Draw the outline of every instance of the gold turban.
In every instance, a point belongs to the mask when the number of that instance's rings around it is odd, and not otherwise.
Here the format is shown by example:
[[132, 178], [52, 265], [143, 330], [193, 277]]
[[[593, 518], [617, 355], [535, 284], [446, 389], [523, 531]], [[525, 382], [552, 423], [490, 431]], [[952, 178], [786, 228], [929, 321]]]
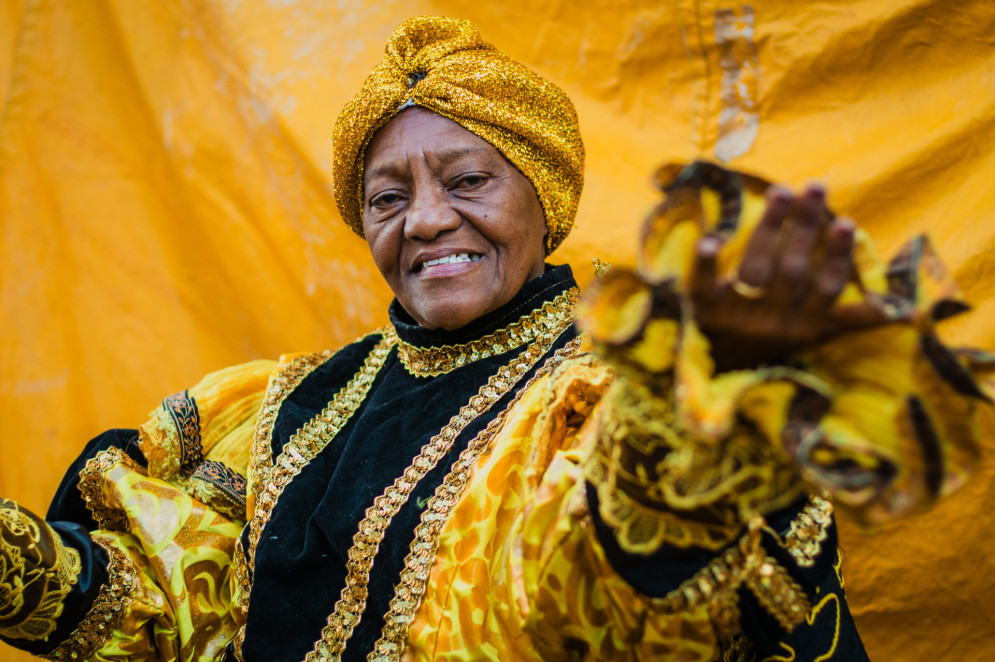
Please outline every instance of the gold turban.
[[363, 166], [366, 147], [374, 134], [402, 109], [410, 105], [422, 107], [454, 121], [495, 147], [532, 182], [544, 211], [548, 235], [546, 241], [547, 254], [555, 250], [572, 228], [583, 183], [584, 150], [573, 104], [562, 90], [485, 43], [469, 21], [435, 17], [420, 17], [407, 20], [394, 31], [386, 47], [385, 57], [373, 70], [356, 96], [347, 104], [336, 121], [333, 138], [333, 171], [335, 196], [343, 220], [362, 237]]

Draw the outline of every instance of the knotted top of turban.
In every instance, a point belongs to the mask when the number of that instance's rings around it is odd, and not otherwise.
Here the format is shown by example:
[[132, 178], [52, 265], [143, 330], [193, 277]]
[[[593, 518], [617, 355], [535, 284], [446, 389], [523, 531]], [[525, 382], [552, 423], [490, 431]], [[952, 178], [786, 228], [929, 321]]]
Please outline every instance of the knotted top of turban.
[[483, 41], [474, 26], [465, 20], [424, 16], [405, 21], [393, 33], [387, 45], [384, 59], [374, 68], [356, 96], [345, 107], [336, 121], [333, 138], [334, 157], [333, 172], [336, 203], [345, 222], [362, 237], [363, 169], [365, 151], [374, 134], [402, 109], [414, 104], [452, 120], [494, 146], [532, 182], [544, 211], [547, 229], [546, 250], [551, 253], [564, 239], [573, 225], [583, 184], [584, 151], [574, 106], [563, 91]]

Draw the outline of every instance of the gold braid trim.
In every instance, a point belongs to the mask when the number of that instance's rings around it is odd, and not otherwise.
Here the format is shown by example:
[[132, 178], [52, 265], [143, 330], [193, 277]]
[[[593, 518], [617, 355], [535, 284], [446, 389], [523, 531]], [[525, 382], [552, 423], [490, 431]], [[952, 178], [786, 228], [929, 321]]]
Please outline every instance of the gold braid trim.
[[787, 549], [800, 567], [810, 567], [814, 566], [816, 559], [822, 552], [822, 544], [828, 536], [828, 531], [832, 524], [833, 505], [827, 500], [818, 496], [811, 496], [808, 503], [802, 511], [791, 523], [782, 546]]
[[442, 531], [456, 505], [468, 486], [478, 459], [488, 448], [514, 406], [536, 381], [549, 373], [559, 364], [579, 351], [583, 339], [575, 338], [549, 358], [523, 388], [519, 389], [514, 398], [469, 444], [442, 483], [427, 502], [405, 560], [405, 564], [381, 632], [381, 636], [367, 660], [375, 662], [385, 662], [399, 660], [408, 636], [415, 612], [422, 603], [431, 568], [437, 552]]
[[146, 470], [140, 466], [123, 451], [115, 446], [98, 453], [87, 462], [79, 474], [78, 488], [86, 505], [97, 525], [98, 529], [109, 531], [127, 532], [131, 529], [127, 514], [122, 508], [106, 504], [106, 473], [114, 466], [120, 464], [143, 475], [147, 475]]
[[563, 328], [564, 322], [572, 322], [574, 309], [579, 297], [579, 290], [575, 287], [567, 290], [554, 299], [509, 325], [488, 335], [463, 344], [434, 347], [417, 347], [402, 340], [398, 340], [398, 352], [402, 364], [409, 373], [418, 377], [433, 377], [450, 372], [473, 362], [508, 352]]
[[[500, 368], [468, 403], [424, 446], [404, 473], [375, 500], [360, 523], [348, 555], [346, 584], [313, 649], [306, 657], [306, 661], [339, 661], [367, 605], [369, 575], [379, 546], [392, 519], [406, 502], [417, 483], [446, 456], [458, 436], [467, 425], [489, 409], [518, 383], [521, 379], [551, 348], [557, 339], [572, 323], [572, 318], [564, 317], [557, 327], [542, 334], [522, 353]], [[454, 470], [471, 467], [461, 457], [454, 465]]]
[[[272, 376], [258, 414], [253, 439], [253, 447], [251, 452], [250, 485], [254, 499], [259, 500], [273, 465], [272, 450], [272, 435], [276, 417], [283, 402], [300, 384], [310, 373], [329, 360], [333, 356], [333, 352], [325, 351], [294, 358], [287, 365]], [[253, 508], [246, 508], [251, 513]]]
[[107, 551], [109, 557], [107, 582], [102, 586], [90, 609], [73, 632], [53, 651], [43, 657], [53, 660], [82, 660], [91, 658], [98, 649], [107, 641], [118, 627], [139, 585], [138, 571], [124, 552], [98, 536], [94, 536], [93, 540]]
[[[250, 522], [248, 559], [244, 553], [240, 539], [236, 543], [234, 570], [239, 589], [238, 609], [247, 612], [251, 589], [249, 574], [254, 564], [256, 551], [263, 529], [270, 519], [277, 502], [285, 488], [316, 455], [334, 438], [363, 402], [397, 340], [393, 330], [386, 330], [357, 373], [332, 399], [323, 411], [302, 426], [288, 441], [275, 463], [271, 461], [273, 428], [280, 405], [308, 374], [331, 357], [330, 353], [311, 355], [291, 364], [273, 380], [263, 404], [255, 432], [253, 455], [254, 493], [257, 497], [254, 514]], [[240, 660], [245, 634], [244, 624], [234, 638], [236, 655]]]
[[65, 547], [59, 535], [43, 520], [11, 501], [0, 499], [0, 624], [0, 633], [9, 638], [35, 641], [47, 638], [57, 627], [56, 621], [62, 613], [65, 599], [77, 582], [81, 567], [80, 555], [75, 549]]

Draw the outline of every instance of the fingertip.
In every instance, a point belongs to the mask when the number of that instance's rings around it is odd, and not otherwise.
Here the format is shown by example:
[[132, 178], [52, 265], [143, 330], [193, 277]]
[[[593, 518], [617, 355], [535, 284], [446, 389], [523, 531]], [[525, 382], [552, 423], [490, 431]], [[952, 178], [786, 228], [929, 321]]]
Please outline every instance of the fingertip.
[[832, 237], [841, 242], [848, 244], [852, 242], [855, 236], [857, 228], [856, 224], [852, 219], [841, 217], [834, 220], [831, 225]]
[[819, 180], [811, 180], [806, 185], [804, 189], [804, 194], [810, 197], [816, 198], [825, 199], [826, 195], [826, 187], [825, 183]]
[[766, 197], [769, 203], [785, 204], [791, 200], [792, 194], [788, 188], [780, 185], [770, 185], [766, 192]]
[[847, 217], [837, 217], [834, 221], [835, 225], [842, 231], [852, 234], [856, 232], [857, 226], [854, 220]]
[[698, 255], [701, 259], [710, 260], [715, 259], [718, 253], [720, 244], [719, 239], [711, 235], [708, 235], [699, 240], [697, 250]]

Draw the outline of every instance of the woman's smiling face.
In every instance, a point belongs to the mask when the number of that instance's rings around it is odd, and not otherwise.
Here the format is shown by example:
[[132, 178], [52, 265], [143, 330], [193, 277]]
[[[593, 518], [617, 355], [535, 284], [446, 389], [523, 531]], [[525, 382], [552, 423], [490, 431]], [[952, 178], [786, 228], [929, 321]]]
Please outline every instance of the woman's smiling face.
[[363, 229], [375, 263], [402, 306], [422, 327], [455, 330], [509, 302], [525, 283], [544, 273], [546, 227], [543, 211], [533, 185], [491, 145], [453, 121], [421, 108], [413, 107], [401, 112], [377, 132], [366, 151], [364, 169]]

